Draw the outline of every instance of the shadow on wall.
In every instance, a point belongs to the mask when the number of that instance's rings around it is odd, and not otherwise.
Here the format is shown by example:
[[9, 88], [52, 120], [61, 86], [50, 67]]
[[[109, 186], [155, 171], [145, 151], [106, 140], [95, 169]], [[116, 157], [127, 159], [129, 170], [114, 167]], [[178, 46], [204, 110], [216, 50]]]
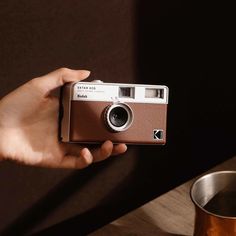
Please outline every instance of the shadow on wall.
[[31, 207], [29, 208], [14, 221], [9, 225], [7, 226], [3, 232], [1, 232], [1, 235], [16, 235], [16, 231], [18, 235], [26, 235], [34, 226], [38, 224], [45, 218], [61, 204], [65, 201], [67, 201], [69, 197], [84, 186], [91, 177], [95, 177], [100, 170], [99, 169], [93, 170], [92, 175], [81, 175], [81, 173], [76, 171], [62, 181], [49, 192], [42, 198]]
[[[137, 61], [137, 83], [158, 84], [163, 84], [168, 86], [170, 90], [168, 117], [167, 145], [163, 147], [140, 147], [140, 157], [136, 170], [139, 174], [146, 173], [143, 179], [143, 190], [152, 185], [160, 186], [165, 182], [164, 188], [169, 188], [186, 180], [235, 155], [236, 144], [234, 134], [236, 130], [235, 122], [236, 114], [236, 108], [234, 95], [235, 87], [234, 79], [227, 74], [230, 61], [227, 56], [227, 51], [223, 50], [228, 40], [219, 34], [227, 34], [223, 25], [218, 22], [222, 20], [211, 12], [211, 6], [206, 3], [197, 5], [192, 1], [163, 1], [139, 0], [137, 8], [137, 47], [138, 56]], [[160, 193], [158, 188], [151, 187], [147, 194], [152, 198]]]
[[[130, 146], [129, 152], [122, 157], [114, 157], [91, 166], [83, 170], [74, 171], [56, 185], [40, 199], [21, 213], [1, 231], [1, 235], [15, 235], [16, 231], [18, 235], [30, 235], [36, 232], [40, 235], [59, 235], [64, 232], [79, 235], [85, 235], [101, 226], [106, 222], [116, 219], [118, 214], [119, 216], [124, 214], [128, 211], [125, 206], [119, 207], [121, 205], [126, 204], [126, 200], [130, 198], [131, 183], [135, 180], [132, 179], [132, 172], [135, 167], [136, 159], [136, 150]], [[66, 204], [70, 201], [72, 196], [76, 196], [75, 201], [73, 206], [75, 210], [69, 210], [69, 219], [62, 222], [59, 222], [68, 217], [68, 212], [64, 213]], [[95, 197], [97, 201], [95, 206], [88, 206], [87, 202], [94, 202], [84, 197], [91, 198]], [[115, 169], [122, 170], [118, 177], [116, 171], [111, 176], [109, 169], [115, 167]], [[96, 180], [96, 184], [95, 191], [94, 193], [90, 182]], [[123, 160], [127, 158], [125, 168], [123, 165]], [[104, 174], [106, 179], [108, 176], [112, 180], [104, 180]], [[56, 225], [44, 230], [46, 227], [56, 224]], [[127, 154], [132, 155], [132, 158], [128, 158]], [[108, 194], [103, 195], [104, 189]], [[99, 194], [99, 187], [101, 192]], [[54, 217], [56, 213], [58, 216]], [[74, 218], [72, 214], [76, 215]]]

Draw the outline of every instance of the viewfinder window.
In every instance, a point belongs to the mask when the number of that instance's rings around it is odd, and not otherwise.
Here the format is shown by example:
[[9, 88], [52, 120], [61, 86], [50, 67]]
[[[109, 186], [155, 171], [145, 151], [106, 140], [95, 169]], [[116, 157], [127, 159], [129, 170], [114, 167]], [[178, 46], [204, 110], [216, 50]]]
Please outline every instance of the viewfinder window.
[[119, 90], [119, 97], [122, 98], [134, 98], [134, 88], [132, 87], [120, 87]]
[[163, 99], [164, 97], [164, 89], [148, 88], [146, 88], [145, 91], [145, 97], [148, 98], [158, 98]]

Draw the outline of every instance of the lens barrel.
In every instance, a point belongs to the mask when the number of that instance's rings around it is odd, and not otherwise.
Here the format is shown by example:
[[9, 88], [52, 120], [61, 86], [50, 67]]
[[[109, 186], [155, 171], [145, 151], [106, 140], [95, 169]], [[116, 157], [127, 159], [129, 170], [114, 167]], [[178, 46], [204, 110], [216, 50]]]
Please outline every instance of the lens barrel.
[[123, 103], [117, 103], [119, 104], [114, 104], [106, 108], [105, 116], [105, 120], [108, 127], [110, 129], [115, 132], [119, 132], [127, 130], [131, 125], [133, 120], [133, 113], [131, 109], [127, 104]]

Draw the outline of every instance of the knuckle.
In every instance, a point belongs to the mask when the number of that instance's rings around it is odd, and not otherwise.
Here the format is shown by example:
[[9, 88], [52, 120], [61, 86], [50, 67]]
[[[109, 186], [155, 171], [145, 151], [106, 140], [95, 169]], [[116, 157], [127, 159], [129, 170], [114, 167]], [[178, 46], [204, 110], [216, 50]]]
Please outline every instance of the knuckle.
[[42, 86], [41, 79], [43, 77], [38, 77], [34, 78], [29, 81], [23, 85], [28, 91], [35, 91], [35, 96], [36, 94], [41, 96], [44, 95], [44, 91], [45, 91], [44, 87]]
[[92, 158], [90, 157], [85, 157], [83, 158], [85, 166], [87, 166], [91, 164], [92, 164]]
[[63, 74], [66, 73], [70, 72], [71, 70], [69, 68], [63, 67], [61, 68], [60, 69], [59, 67], [58, 72]]
[[26, 164], [29, 164], [35, 166], [42, 166], [46, 164], [44, 159], [43, 156], [35, 156], [34, 158], [30, 159], [29, 159], [25, 162], [29, 162]]
[[38, 77], [36, 78], [34, 78], [30, 80], [25, 84], [27, 84], [31, 86], [35, 86], [37, 83], [39, 79]]
[[91, 158], [87, 158], [87, 157], [82, 156], [80, 157], [75, 159], [75, 168], [80, 169], [86, 168], [88, 166], [92, 163], [92, 159]]
[[109, 151], [105, 149], [102, 149], [101, 152], [101, 156], [105, 158], [109, 156]]
[[107, 158], [111, 155], [112, 151], [112, 148], [102, 148], [101, 150], [101, 154], [103, 158]]

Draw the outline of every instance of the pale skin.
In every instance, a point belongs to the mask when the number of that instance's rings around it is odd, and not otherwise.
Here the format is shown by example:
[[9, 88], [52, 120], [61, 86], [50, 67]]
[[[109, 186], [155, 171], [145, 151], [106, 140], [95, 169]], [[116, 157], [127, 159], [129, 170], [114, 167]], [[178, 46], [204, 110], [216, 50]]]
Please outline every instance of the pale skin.
[[90, 72], [86, 70], [73, 70], [65, 68], [61, 68], [46, 75], [31, 80], [18, 88], [0, 100], [0, 159], [10, 159], [24, 164], [44, 167], [59, 168], [71, 168], [82, 169], [95, 162], [104, 160], [113, 155], [118, 155], [124, 153], [127, 148], [125, 144], [114, 145], [110, 140], [106, 141], [99, 147], [91, 150], [82, 145], [76, 144], [68, 144], [58, 141], [58, 115], [59, 101], [57, 97], [52, 95], [53, 90], [60, 87], [65, 83], [83, 80], [89, 76]]

